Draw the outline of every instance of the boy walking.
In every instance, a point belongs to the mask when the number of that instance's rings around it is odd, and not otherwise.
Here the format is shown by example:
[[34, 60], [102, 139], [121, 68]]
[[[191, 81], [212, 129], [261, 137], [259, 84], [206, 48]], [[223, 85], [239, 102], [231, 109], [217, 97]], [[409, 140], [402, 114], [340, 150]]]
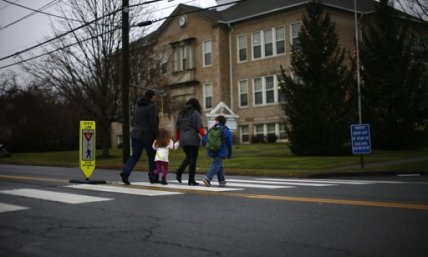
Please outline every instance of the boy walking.
[[[225, 180], [223, 167], [222, 165], [225, 158], [231, 159], [232, 153], [232, 135], [228, 127], [225, 126], [226, 118], [222, 115], [220, 115], [215, 118], [216, 123], [215, 124], [202, 139], [202, 144], [208, 148], [208, 154], [212, 159], [211, 166], [206, 176], [203, 181], [206, 187], [211, 187], [211, 181], [215, 175], [217, 175], [219, 186], [222, 187], [226, 185], [226, 180]], [[219, 137], [219, 139], [215, 138]]]

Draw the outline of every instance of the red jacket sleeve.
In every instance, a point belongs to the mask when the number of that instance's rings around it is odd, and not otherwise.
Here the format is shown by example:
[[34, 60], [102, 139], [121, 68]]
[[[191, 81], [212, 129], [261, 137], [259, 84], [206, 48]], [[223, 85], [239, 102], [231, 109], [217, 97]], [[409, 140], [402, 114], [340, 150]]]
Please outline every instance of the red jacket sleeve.
[[202, 127], [198, 129], [199, 133], [201, 136], [202, 138], [205, 134], [205, 129]]
[[179, 129], [176, 129], [176, 140], [178, 141], [180, 138], [180, 133]]

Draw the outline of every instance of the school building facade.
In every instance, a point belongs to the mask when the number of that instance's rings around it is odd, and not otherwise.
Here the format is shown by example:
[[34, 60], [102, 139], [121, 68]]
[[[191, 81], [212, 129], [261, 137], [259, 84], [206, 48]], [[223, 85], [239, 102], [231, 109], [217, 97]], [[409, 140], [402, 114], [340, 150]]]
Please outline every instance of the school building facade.
[[[183, 103], [191, 97], [196, 97], [201, 102], [204, 125], [208, 126], [208, 117], [215, 107], [221, 102], [226, 105], [236, 119], [234, 131], [235, 142], [250, 143], [259, 138], [274, 134], [279, 142], [287, 141], [285, 130], [285, 115], [281, 105], [278, 81], [281, 65], [290, 73], [291, 48], [296, 42], [308, 1], [300, 0], [248, 0], [235, 3], [231, 0], [218, 0], [216, 5], [223, 5], [214, 10], [203, 10], [197, 7], [180, 4], [163, 24], [150, 36], [153, 49], [153, 58], [159, 61], [160, 75], [167, 81], [162, 87], [167, 89], [169, 102]], [[323, 0], [325, 8], [335, 23], [341, 46], [351, 52], [354, 46], [355, 30], [353, 0]], [[374, 12], [375, 0], [358, 0], [357, 12], [360, 19]], [[179, 107], [174, 112], [165, 116], [164, 126], [172, 131], [175, 129], [175, 122]]]

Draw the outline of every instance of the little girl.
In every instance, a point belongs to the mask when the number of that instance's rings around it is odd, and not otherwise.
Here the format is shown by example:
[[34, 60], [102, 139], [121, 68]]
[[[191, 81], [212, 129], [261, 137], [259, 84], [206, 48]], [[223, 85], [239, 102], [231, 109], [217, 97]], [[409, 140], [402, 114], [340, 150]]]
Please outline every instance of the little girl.
[[175, 144], [172, 140], [170, 134], [166, 129], [160, 128], [157, 137], [152, 146], [154, 150], [157, 150], [155, 155], [156, 169], [154, 172], [155, 175], [158, 175], [162, 170], [162, 175], [161, 184], [167, 185], [167, 181], [166, 179], [168, 172], [168, 163], [169, 149], [173, 150], [179, 148], [179, 140]]

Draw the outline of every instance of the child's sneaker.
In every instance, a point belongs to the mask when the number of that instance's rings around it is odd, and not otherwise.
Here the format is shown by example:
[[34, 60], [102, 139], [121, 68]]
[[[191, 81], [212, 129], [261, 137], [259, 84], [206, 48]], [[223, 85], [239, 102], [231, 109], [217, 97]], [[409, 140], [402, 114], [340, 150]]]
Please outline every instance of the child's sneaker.
[[206, 178], [204, 178], [203, 181], [205, 185], [205, 186], [210, 187], [211, 185], [210, 181]]
[[219, 187], [225, 187], [227, 182], [225, 181], [219, 181]]

